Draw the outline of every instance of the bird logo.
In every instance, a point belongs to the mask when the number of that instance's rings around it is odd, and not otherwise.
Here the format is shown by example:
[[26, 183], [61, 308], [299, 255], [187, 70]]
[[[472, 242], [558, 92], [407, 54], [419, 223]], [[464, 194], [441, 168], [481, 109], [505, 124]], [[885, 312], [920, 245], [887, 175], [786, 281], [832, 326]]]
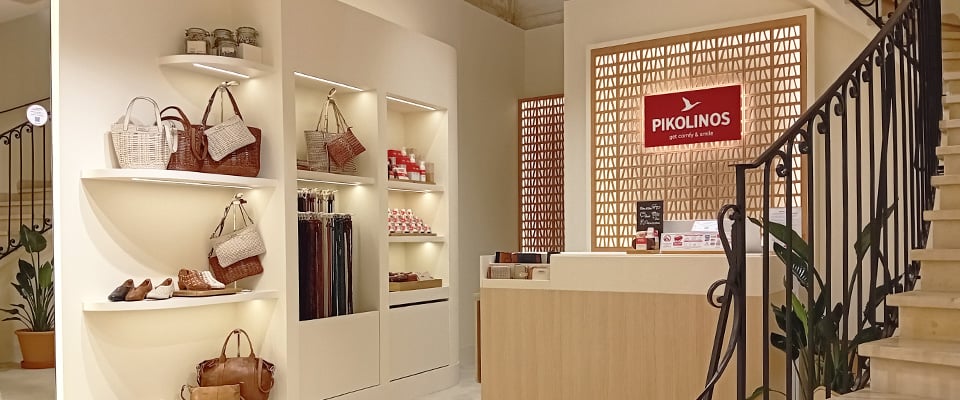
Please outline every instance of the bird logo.
[[686, 112], [691, 110], [702, 103], [702, 102], [691, 103], [691, 101], [685, 97], [681, 97], [684, 103], [684, 108], [680, 111], [682, 112]]

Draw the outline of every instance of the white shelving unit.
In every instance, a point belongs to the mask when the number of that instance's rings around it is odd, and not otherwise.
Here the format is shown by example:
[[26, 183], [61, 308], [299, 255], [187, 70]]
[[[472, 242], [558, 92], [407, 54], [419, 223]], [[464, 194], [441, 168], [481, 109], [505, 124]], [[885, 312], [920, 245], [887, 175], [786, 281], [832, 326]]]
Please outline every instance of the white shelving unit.
[[148, 300], [128, 302], [91, 301], [83, 303], [83, 311], [88, 312], [107, 312], [132, 311], [165, 310], [246, 302], [250, 301], [269, 299], [276, 300], [279, 296], [279, 292], [274, 290], [244, 292], [228, 295], [205, 297], [175, 297], [164, 300]]
[[220, 78], [248, 79], [258, 77], [264, 74], [271, 72], [272, 68], [264, 64], [248, 60], [237, 58], [212, 55], [203, 55], [189, 54], [187, 55], [172, 55], [159, 58], [158, 63], [162, 66], [183, 69]]
[[369, 177], [348, 175], [313, 171], [297, 170], [297, 181], [303, 184], [324, 184], [350, 186], [373, 185], [376, 179]]
[[388, 242], [393, 243], [442, 243], [446, 242], [446, 238], [442, 235], [432, 236], [394, 236], [390, 235], [392, 236], [388, 236]]
[[190, 185], [204, 187], [215, 187], [231, 189], [251, 189], [276, 187], [277, 180], [262, 178], [254, 178], [184, 171], [149, 169], [90, 169], [81, 171], [81, 180], [97, 180], [131, 182]]
[[389, 292], [389, 304], [391, 307], [401, 305], [426, 302], [449, 299], [450, 294], [450, 290], [449, 286], [444, 286], [440, 287], [416, 290]]
[[431, 193], [436, 192], [441, 193], [445, 190], [442, 185], [434, 184], [399, 181], [393, 180], [387, 180], [387, 189], [393, 191], [401, 191], [425, 193]]

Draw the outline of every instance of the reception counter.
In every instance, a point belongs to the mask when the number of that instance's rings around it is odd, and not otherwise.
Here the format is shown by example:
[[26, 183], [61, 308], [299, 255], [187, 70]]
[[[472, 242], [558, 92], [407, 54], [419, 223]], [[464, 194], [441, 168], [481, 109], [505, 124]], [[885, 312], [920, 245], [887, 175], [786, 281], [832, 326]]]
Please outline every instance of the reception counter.
[[[551, 257], [550, 280], [541, 281], [496, 279], [482, 279], [480, 299], [482, 398], [497, 400], [526, 400], [541, 399], [599, 400], [608, 399], [693, 400], [702, 390], [711, 353], [719, 310], [707, 304], [706, 293], [711, 284], [726, 277], [728, 268], [723, 254], [677, 255], [629, 255], [621, 253], [565, 253]], [[773, 320], [768, 306], [762, 303], [762, 258], [752, 254], [747, 261], [748, 354], [749, 358], [748, 392], [761, 384], [760, 362], [762, 346], [766, 345], [758, 316], [765, 314]], [[715, 391], [714, 400], [735, 400], [735, 359]], [[783, 267], [774, 257], [771, 268], [771, 287], [781, 287]], [[783, 365], [782, 353], [772, 348], [773, 365]], [[773, 302], [782, 303], [782, 289], [771, 298]], [[772, 371], [772, 378], [782, 375], [782, 371]]]

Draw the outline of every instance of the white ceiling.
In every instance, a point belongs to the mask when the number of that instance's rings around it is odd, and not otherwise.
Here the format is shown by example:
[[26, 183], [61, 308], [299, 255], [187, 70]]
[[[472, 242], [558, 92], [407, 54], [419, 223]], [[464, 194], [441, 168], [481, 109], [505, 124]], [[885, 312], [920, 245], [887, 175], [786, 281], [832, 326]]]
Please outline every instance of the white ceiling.
[[532, 29], [545, 26], [563, 23], [563, 0], [464, 0], [483, 10], [523, 29]]
[[49, 0], [0, 0], [0, 23], [5, 22], [29, 15], [49, 7]]

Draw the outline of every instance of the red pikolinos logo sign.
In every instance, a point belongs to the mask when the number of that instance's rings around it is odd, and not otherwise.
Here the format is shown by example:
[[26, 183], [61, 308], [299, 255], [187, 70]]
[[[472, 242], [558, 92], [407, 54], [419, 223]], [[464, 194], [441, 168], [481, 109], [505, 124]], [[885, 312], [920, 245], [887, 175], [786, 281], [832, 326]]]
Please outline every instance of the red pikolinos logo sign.
[[736, 85], [674, 93], [644, 96], [644, 147], [654, 147], [734, 140], [740, 140], [742, 128], [741, 119], [741, 85]]

